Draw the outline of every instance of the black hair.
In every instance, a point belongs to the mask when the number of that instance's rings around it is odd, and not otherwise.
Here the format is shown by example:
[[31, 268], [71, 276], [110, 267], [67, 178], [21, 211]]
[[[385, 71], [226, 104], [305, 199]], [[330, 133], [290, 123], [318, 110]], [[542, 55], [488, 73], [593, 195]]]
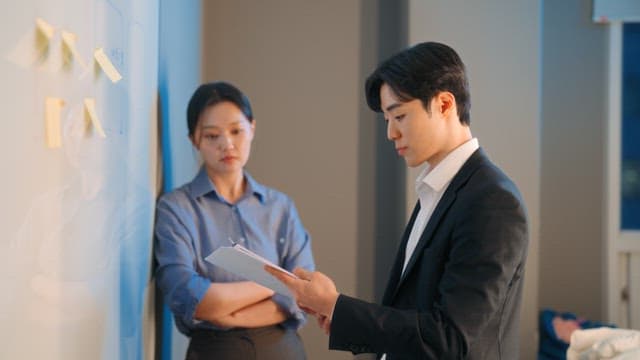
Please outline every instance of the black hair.
[[387, 84], [401, 101], [410, 101], [414, 99], [420, 99], [426, 111], [430, 111], [429, 103], [437, 94], [443, 91], [451, 92], [455, 98], [459, 119], [462, 124], [470, 125], [470, 97], [468, 81], [464, 64], [456, 52], [449, 46], [435, 42], [424, 42], [411, 47], [396, 54], [381, 64], [367, 79], [365, 85], [365, 92], [368, 105], [373, 111], [382, 112], [380, 101], [380, 89], [383, 84]]
[[230, 102], [236, 105], [251, 123], [253, 120], [253, 115], [250, 103], [248, 97], [237, 88], [231, 84], [226, 82], [211, 82], [199, 86], [190, 99], [187, 109], [187, 123], [189, 136], [193, 136], [198, 123], [199, 118], [202, 113], [207, 108], [222, 102]]

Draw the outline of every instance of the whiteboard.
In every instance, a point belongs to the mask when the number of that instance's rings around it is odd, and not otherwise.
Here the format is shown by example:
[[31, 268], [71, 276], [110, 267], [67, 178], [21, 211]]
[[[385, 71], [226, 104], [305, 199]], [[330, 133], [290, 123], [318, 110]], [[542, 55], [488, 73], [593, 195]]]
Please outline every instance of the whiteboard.
[[[0, 358], [31, 359], [136, 359], [144, 357], [145, 321], [151, 253], [153, 212], [156, 184], [157, 122], [156, 111], [158, 32], [158, 3], [150, 0], [24, 0], [5, 7], [0, 14], [3, 30], [0, 34], [0, 90], [2, 118], [0, 124], [2, 173], [0, 231], [0, 273], [2, 277], [0, 302]], [[61, 99], [64, 103], [59, 112], [60, 147], [48, 147], [46, 125], [45, 102], [48, 97]], [[101, 48], [123, 79], [113, 83], [94, 58], [95, 48]], [[96, 117], [105, 137], [91, 121], [84, 103], [86, 99], [94, 99]], [[38, 29], [36, 18], [50, 26], [49, 33]], [[74, 51], [64, 42], [70, 34], [75, 36]]]

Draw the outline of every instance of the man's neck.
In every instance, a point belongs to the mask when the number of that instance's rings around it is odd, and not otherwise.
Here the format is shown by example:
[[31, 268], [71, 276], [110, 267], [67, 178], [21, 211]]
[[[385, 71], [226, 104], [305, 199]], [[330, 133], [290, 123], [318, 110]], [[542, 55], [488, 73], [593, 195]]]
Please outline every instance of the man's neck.
[[445, 158], [453, 151], [459, 147], [473, 138], [469, 127], [463, 125], [458, 127], [455, 127], [451, 134], [450, 139], [447, 144], [441, 152], [435, 157], [427, 161], [431, 169], [435, 167]]

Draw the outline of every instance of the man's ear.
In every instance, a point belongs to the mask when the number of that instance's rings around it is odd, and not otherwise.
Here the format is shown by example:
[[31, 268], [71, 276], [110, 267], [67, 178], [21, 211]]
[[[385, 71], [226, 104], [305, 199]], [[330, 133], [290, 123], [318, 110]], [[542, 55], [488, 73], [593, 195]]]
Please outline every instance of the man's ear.
[[447, 91], [443, 91], [436, 95], [435, 110], [439, 112], [443, 117], [448, 117], [452, 115], [457, 115], [457, 108], [456, 104], [455, 97], [452, 93]]

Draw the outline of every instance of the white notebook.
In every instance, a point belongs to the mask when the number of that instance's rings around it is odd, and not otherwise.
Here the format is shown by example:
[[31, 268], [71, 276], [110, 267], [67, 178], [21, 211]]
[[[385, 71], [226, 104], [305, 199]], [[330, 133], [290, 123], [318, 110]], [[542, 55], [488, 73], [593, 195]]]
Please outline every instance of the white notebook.
[[264, 270], [264, 266], [268, 265], [294, 278], [298, 278], [296, 275], [278, 266], [238, 244], [231, 247], [221, 247], [217, 249], [205, 258], [205, 260], [226, 270], [246, 279], [257, 283], [273, 290], [278, 293], [291, 297], [293, 297], [291, 293], [286, 286], [270, 274]]

